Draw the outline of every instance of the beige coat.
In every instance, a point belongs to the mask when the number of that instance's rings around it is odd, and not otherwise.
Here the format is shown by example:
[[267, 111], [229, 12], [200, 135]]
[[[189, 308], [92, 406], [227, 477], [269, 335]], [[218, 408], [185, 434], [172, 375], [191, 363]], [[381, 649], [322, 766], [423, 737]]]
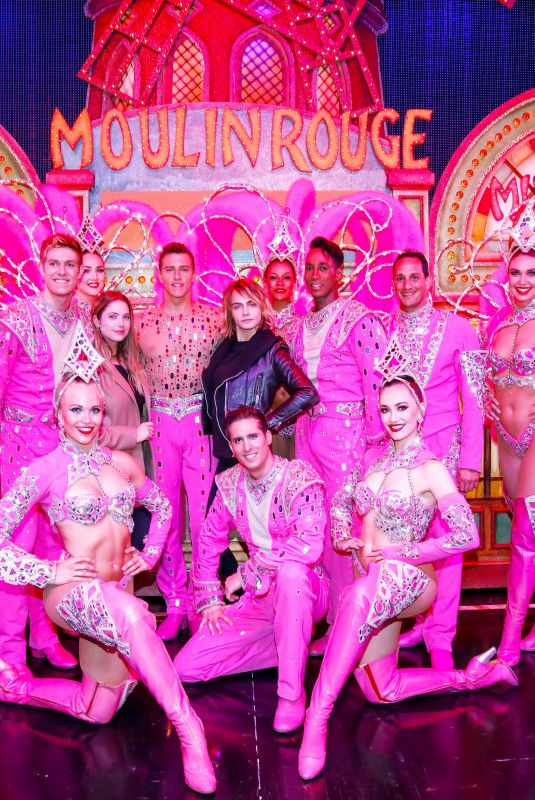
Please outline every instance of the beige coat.
[[[116, 368], [112, 366], [113, 373], [104, 367], [100, 372], [99, 377], [105, 399], [105, 409], [104, 426], [99, 442], [103, 446], [128, 452], [145, 471], [148, 476], [153, 478], [153, 467], [152, 450], [148, 441], [141, 443], [136, 443], [137, 427], [145, 420], [141, 420], [133, 389]], [[146, 385], [144, 391], [147, 414], [147, 419], [150, 419], [150, 394]]]

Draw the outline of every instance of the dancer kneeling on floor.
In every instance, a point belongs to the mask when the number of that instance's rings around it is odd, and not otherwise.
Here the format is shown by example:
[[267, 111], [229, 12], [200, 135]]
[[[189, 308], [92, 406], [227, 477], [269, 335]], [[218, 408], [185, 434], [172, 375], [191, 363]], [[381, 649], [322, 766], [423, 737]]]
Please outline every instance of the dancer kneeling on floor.
[[[186, 783], [199, 792], [212, 793], [215, 789], [215, 778], [207, 750], [202, 724], [190, 706], [162, 640], [155, 634], [155, 620], [145, 604], [132, 595], [132, 577], [157, 563], [169, 529], [170, 503], [127, 453], [100, 448], [97, 441], [104, 414], [104, 399], [99, 384], [72, 376], [59, 384], [57, 394], [61, 443], [53, 452], [32, 462], [0, 502], [0, 579], [13, 584], [32, 584], [44, 588], [45, 611], [57, 625], [80, 633], [80, 664], [84, 674], [81, 682], [50, 678], [36, 678], [0, 662], [0, 700], [50, 708], [93, 723], [109, 722], [135, 685], [135, 676], [143, 681], [172, 722], [180, 738]], [[42, 561], [8, 541], [11, 533], [36, 503], [41, 505], [60, 534], [69, 557], [58, 562]], [[141, 553], [130, 545], [134, 502], [142, 503], [152, 514], [151, 526]]]
[[[216, 476], [217, 494], [200, 532], [197, 561], [193, 564], [193, 585], [197, 612], [203, 614], [200, 628], [175, 658], [175, 668], [183, 681], [208, 680], [219, 676], [278, 666], [278, 689], [279, 701], [274, 723], [276, 732], [287, 733], [303, 725], [305, 710], [304, 678], [308, 649], [313, 627], [326, 613], [328, 601], [328, 584], [320, 563], [326, 522], [324, 507], [324, 484], [308, 462], [297, 460], [290, 461], [273, 455], [270, 449], [272, 436], [263, 413], [254, 407], [241, 407], [228, 413], [225, 419], [225, 428], [232, 452], [239, 464]], [[229, 534], [235, 527], [249, 549], [249, 559], [225, 580], [225, 595], [234, 605], [225, 607], [221, 584], [217, 577], [219, 554], [227, 547]], [[241, 589], [245, 591], [239, 602], [235, 593]]]
[[[411, 376], [397, 376], [383, 384], [379, 400], [381, 418], [391, 442], [360, 483], [356, 475], [334, 496], [331, 514], [331, 526], [334, 547], [340, 552], [352, 553], [360, 577], [344, 590], [332, 632], [307, 714], [299, 761], [299, 774], [309, 780], [321, 772], [325, 763], [327, 723], [335, 701], [352, 671], [367, 699], [374, 703], [396, 702], [415, 695], [479, 689], [501, 681], [514, 685], [518, 682], [509, 667], [499, 660], [491, 660], [497, 652], [493, 649], [471, 661], [465, 670], [420, 668], [397, 669], [398, 641], [402, 619], [423, 612], [433, 603], [436, 592], [436, 579], [431, 562], [478, 547], [479, 539], [474, 519], [464, 496], [458, 492], [450, 473], [427, 448], [418, 431], [426, 409], [422, 389]], [[436, 507], [449, 531], [440, 537], [424, 539]], [[353, 506], [362, 519], [360, 538], [351, 535]]]

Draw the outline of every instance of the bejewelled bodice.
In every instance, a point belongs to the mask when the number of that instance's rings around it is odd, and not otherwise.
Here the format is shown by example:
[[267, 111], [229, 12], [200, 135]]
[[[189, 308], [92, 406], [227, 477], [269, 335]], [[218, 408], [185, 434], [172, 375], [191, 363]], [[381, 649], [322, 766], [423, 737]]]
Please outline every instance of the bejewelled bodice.
[[[517, 386], [535, 389], [535, 347], [527, 347], [515, 351], [516, 342], [520, 328], [526, 323], [535, 319], [535, 300], [524, 307], [513, 307], [510, 312], [499, 322], [492, 335], [489, 352], [489, 360], [494, 384], [499, 387], [506, 388]], [[496, 335], [502, 328], [516, 326], [511, 352], [508, 358], [499, 355], [493, 348]]]
[[82, 494], [62, 499], [55, 497], [48, 511], [48, 516], [53, 524], [67, 519], [76, 523], [86, 525], [97, 523], [108, 514], [116, 523], [125, 525], [129, 531], [133, 532], [133, 521], [132, 517], [135, 501], [135, 488], [130, 484], [126, 489], [110, 497], [93, 494]]
[[375, 523], [378, 529], [387, 536], [392, 543], [399, 543], [413, 541], [421, 541], [424, 537], [435, 511], [435, 507], [426, 506], [419, 497], [413, 494], [409, 495], [396, 490], [388, 490], [375, 494], [367, 484], [362, 482], [357, 485], [354, 497], [355, 505], [358, 514], [363, 516], [373, 508], [375, 515]]
[[[379, 530], [387, 536], [392, 543], [396, 544], [423, 540], [437, 507], [426, 505], [414, 491], [411, 474], [412, 470], [435, 457], [418, 436], [406, 449], [396, 454], [392, 442], [386, 449], [382, 456], [374, 462], [366, 474], [365, 478], [374, 473], [384, 473], [381, 483], [376, 493], [365, 481], [358, 481], [354, 474], [349, 482], [336, 493], [333, 499], [331, 510], [331, 534], [335, 545], [352, 536], [353, 520], [353, 506], [361, 518], [373, 510], [375, 524]], [[388, 477], [394, 470], [407, 470], [411, 494], [394, 489], [382, 490]]]

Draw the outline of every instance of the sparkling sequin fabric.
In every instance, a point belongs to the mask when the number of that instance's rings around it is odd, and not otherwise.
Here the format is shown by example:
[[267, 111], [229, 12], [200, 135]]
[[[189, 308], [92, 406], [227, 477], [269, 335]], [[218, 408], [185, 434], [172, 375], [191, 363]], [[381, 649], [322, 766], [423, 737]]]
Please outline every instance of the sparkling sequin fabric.
[[452, 549], [456, 550], [466, 548], [473, 544], [474, 540], [474, 517], [468, 505], [455, 501], [446, 506], [441, 507], [441, 515], [452, 532], [443, 538], [441, 546], [446, 549]]
[[55, 578], [56, 562], [42, 560], [30, 554], [12, 543], [9, 543], [0, 548], [0, 580], [13, 585], [23, 585], [27, 584], [43, 588]]
[[[484, 416], [484, 394], [486, 371], [486, 351], [482, 350], [466, 350], [460, 354], [460, 363], [468, 385], [475, 396], [483, 420]], [[535, 349], [533, 359], [535, 360]]]
[[435, 512], [435, 508], [426, 506], [414, 492], [410, 495], [394, 490], [380, 492], [388, 475], [395, 470], [402, 469], [409, 471], [409, 482], [411, 486], [410, 470], [435, 457], [425, 445], [419, 436], [410, 445], [398, 454], [391, 442], [384, 452], [368, 470], [367, 475], [379, 472], [385, 474], [377, 495], [366, 482], [358, 480], [358, 472], [354, 474], [334, 496], [331, 508], [331, 535], [335, 548], [344, 540], [352, 536], [354, 506], [359, 515], [363, 516], [373, 509], [375, 513], [375, 523], [381, 532], [385, 533], [393, 544], [416, 540], [420, 541], [426, 534], [428, 527]]
[[45, 303], [41, 295], [37, 295], [32, 298], [31, 302], [46, 321], [62, 336], [69, 332], [73, 324], [77, 321], [79, 314], [76, 304], [72, 303], [66, 311], [61, 311], [52, 307]]
[[425, 388], [431, 375], [446, 328], [448, 317], [447, 312], [439, 312], [437, 323], [430, 337], [429, 332], [434, 312], [430, 297], [425, 306], [416, 312], [408, 313], [398, 310], [395, 319], [395, 334], [402, 349], [410, 362], [410, 371], [417, 378], [419, 385]]
[[10, 538], [11, 533], [15, 530], [22, 521], [29, 509], [37, 499], [39, 495], [35, 476], [22, 473], [14, 483], [10, 490], [5, 494], [1, 501], [0, 528], [0, 536], [6, 538]]
[[521, 326], [535, 318], [535, 300], [524, 307], [512, 307], [509, 312], [498, 324], [493, 332], [489, 355], [489, 359], [493, 375], [492, 379], [495, 385], [504, 388], [508, 388], [512, 386], [517, 386], [535, 389], [535, 347], [523, 348], [512, 353], [508, 358], [504, 358], [492, 349], [492, 344], [497, 332], [505, 327], [516, 326], [516, 332], [512, 348], [514, 352], [519, 329]]
[[167, 399], [187, 398], [202, 391], [201, 376], [202, 372], [207, 366], [221, 336], [219, 314], [212, 308], [199, 304], [194, 304], [191, 313], [171, 315], [164, 313], [161, 307], [151, 308], [142, 316], [137, 324], [138, 339], [143, 355], [144, 364], [149, 380], [151, 394]]
[[132, 517], [135, 499], [135, 489], [130, 485], [127, 489], [109, 498], [96, 495], [83, 494], [62, 500], [56, 497], [50, 507], [48, 514], [50, 521], [55, 524], [66, 519], [85, 525], [94, 524], [98, 522], [109, 513], [112, 519], [119, 524], [125, 525], [129, 531], [133, 532], [133, 521]]
[[376, 592], [366, 622], [359, 630], [358, 634], [360, 643], [365, 641], [372, 631], [378, 629], [390, 619], [397, 617], [400, 613], [411, 605], [423, 592], [429, 584], [429, 577], [418, 568], [401, 562], [386, 561], [381, 563], [379, 577]]
[[70, 628], [89, 638], [94, 639], [109, 647], [116, 648], [119, 652], [128, 657], [130, 653], [129, 645], [125, 642], [120, 641], [116, 626], [106, 606], [102, 591], [100, 578], [91, 581], [78, 584], [65, 594], [56, 607], [58, 613]]

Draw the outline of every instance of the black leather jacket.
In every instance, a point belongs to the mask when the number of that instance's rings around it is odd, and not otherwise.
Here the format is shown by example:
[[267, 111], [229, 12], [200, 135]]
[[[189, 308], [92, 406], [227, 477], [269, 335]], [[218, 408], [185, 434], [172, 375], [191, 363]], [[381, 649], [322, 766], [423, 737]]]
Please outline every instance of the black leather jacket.
[[[216, 350], [202, 376], [204, 394], [203, 409], [203, 430], [213, 435], [213, 452], [217, 458], [228, 458], [232, 457], [224, 431], [224, 418], [229, 411], [244, 405], [254, 406], [266, 414], [270, 429], [276, 431], [319, 402], [319, 395], [308, 378], [291, 357], [286, 343], [269, 329], [258, 330], [248, 342], [237, 342], [235, 337], [226, 337]], [[291, 396], [274, 411], [269, 411], [279, 386], [283, 386]]]

